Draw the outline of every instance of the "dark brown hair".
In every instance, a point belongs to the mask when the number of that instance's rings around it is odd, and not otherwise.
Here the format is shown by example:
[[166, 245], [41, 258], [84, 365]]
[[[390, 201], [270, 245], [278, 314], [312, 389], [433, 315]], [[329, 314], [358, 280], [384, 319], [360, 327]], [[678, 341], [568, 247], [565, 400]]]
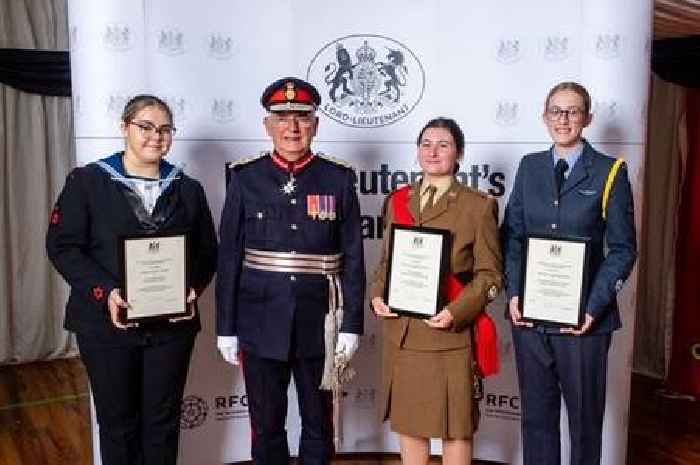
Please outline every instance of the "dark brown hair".
[[458, 157], [460, 157], [464, 154], [465, 138], [461, 129], [454, 119], [443, 117], [439, 117], [431, 120], [420, 130], [416, 143], [420, 147], [422, 137], [425, 131], [430, 128], [440, 128], [447, 129], [453, 137]]
[[127, 102], [123, 110], [121, 117], [122, 122], [126, 123], [130, 123], [138, 112], [147, 107], [154, 106], [158, 107], [166, 113], [171, 125], [173, 122], [173, 117], [171, 109], [165, 101], [155, 96], [146, 94], [141, 94], [133, 97]]

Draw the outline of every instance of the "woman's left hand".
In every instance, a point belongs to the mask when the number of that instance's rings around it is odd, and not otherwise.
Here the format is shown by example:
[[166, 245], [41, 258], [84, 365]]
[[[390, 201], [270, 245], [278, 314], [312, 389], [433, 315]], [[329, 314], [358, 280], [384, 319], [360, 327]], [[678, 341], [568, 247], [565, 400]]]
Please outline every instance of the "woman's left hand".
[[585, 320], [582, 326], [578, 329], [574, 328], [562, 328], [559, 332], [571, 334], [576, 336], [580, 336], [587, 333], [590, 329], [594, 321], [594, 317], [587, 313], [585, 315]]
[[191, 320], [195, 317], [196, 313], [196, 306], [195, 304], [197, 297], [195, 290], [191, 287], [187, 299], [187, 303], [189, 308], [189, 312], [185, 315], [180, 317], [169, 318], [169, 322], [174, 323], [181, 321]]
[[427, 325], [432, 328], [437, 329], [449, 329], [453, 324], [454, 318], [450, 311], [446, 308], [440, 312], [436, 315], [429, 319], [424, 320]]

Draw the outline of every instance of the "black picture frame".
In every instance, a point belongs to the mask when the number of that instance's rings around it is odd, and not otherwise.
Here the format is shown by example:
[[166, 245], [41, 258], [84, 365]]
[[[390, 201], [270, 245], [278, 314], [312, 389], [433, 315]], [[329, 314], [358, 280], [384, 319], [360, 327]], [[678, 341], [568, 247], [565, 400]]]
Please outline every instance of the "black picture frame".
[[138, 234], [121, 235], [118, 240], [120, 265], [122, 280], [122, 299], [130, 303], [129, 298], [135, 291], [129, 283], [135, 282], [128, 276], [127, 251], [127, 243], [131, 241], [149, 241], [149, 250], [152, 244], [159, 244], [159, 241], [175, 238], [182, 238], [182, 247], [179, 252], [181, 257], [175, 259], [185, 261], [182, 265], [183, 272], [181, 292], [184, 297], [182, 301], [185, 304], [176, 308], [168, 309], [153, 315], [145, 316], [138, 316], [130, 315], [130, 308], [125, 309], [120, 316], [120, 320], [124, 323], [163, 323], [172, 318], [189, 316], [192, 310], [187, 303], [187, 299], [189, 292], [188, 278], [189, 272], [189, 242], [188, 234], [180, 232], [170, 232], [172, 233]]
[[[521, 267], [521, 295], [519, 299], [519, 307], [522, 317], [522, 321], [548, 326], [564, 328], [578, 328], [583, 324], [590, 276], [589, 269], [590, 265], [591, 241], [589, 237], [570, 235], [540, 234], [528, 234], [524, 241]], [[549, 251], [553, 265], [556, 260], [556, 255], [561, 253], [561, 249], [556, 247], [565, 247], [572, 244], [583, 246], [583, 252], [577, 258], [580, 262], [580, 271], [570, 278], [578, 280], [575, 284], [580, 290], [577, 296], [578, 301], [575, 319], [563, 321], [553, 318], [527, 316], [532, 313], [527, 306], [531, 301], [528, 292], [529, 273], [534, 272], [532, 268], [534, 265], [529, 260], [532, 242], [537, 240], [549, 242], [550, 247]], [[552, 308], [551, 301], [556, 299], [551, 295], [547, 307]], [[554, 277], [561, 278], [562, 274]], [[554, 280], [547, 284], [554, 284]]]
[[[452, 239], [452, 233], [448, 230], [436, 228], [393, 224], [390, 230], [386, 283], [384, 297], [386, 303], [394, 313], [404, 316], [423, 319], [428, 319], [440, 312], [447, 303], [444, 288], [445, 278], [448, 272]], [[394, 289], [393, 285], [396, 279], [401, 279], [395, 274], [404, 271], [396, 262], [401, 253], [406, 253], [406, 251], [397, 251], [397, 234], [405, 234], [403, 233], [414, 234], [414, 241], [431, 238], [440, 240], [439, 257], [430, 256], [432, 263], [427, 265], [429, 273], [437, 274], [437, 286], [425, 291], [431, 293], [424, 299], [433, 302], [423, 313], [404, 306], [397, 306], [392, 292], [400, 292]]]

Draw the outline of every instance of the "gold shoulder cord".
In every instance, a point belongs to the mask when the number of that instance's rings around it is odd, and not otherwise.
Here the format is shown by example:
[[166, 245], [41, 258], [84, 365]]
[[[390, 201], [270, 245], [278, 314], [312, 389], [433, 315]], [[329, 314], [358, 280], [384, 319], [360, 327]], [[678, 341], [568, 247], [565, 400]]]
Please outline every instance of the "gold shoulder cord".
[[607, 206], [609, 199], [610, 193], [612, 189], [616, 175], [622, 165], [626, 161], [622, 158], [618, 158], [613, 165], [608, 175], [605, 186], [602, 201], [602, 217], [605, 221], [607, 214]]

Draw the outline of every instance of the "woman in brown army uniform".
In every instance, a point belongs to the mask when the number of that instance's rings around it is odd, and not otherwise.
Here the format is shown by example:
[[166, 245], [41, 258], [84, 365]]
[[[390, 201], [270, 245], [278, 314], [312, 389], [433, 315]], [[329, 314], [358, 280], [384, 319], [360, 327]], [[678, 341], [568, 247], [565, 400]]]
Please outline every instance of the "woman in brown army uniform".
[[[387, 199], [385, 206], [385, 230], [382, 257], [375, 272], [370, 297], [375, 314], [384, 319], [383, 352], [383, 418], [390, 420], [392, 430], [399, 434], [403, 465], [424, 465], [429, 461], [429, 438], [442, 438], [444, 464], [451, 465], [471, 464], [472, 440], [478, 421], [478, 407], [473, 398], [474, 364], [472, 327], [475, 320], [502, 287], [502, 260], [497, 223], [498, 213], [496, 201], [477, 191], [461, 185], [454, 176], [464, 151], [464, 136], [456, 121], [445, 118], [438, 118], [428, 122], [418, 136], [418, 159], [424, 175], [421, 181], [393, 192]], [[401, 223], [396, 214], [407, 208], [415, 225], [450, 230], [452, 237], [450, 272], [464, 287], [448, 305], [434, 317], [425, 320], [395, 315], [383, 300], [386, 282], [389, 229], [393, 223]]]

